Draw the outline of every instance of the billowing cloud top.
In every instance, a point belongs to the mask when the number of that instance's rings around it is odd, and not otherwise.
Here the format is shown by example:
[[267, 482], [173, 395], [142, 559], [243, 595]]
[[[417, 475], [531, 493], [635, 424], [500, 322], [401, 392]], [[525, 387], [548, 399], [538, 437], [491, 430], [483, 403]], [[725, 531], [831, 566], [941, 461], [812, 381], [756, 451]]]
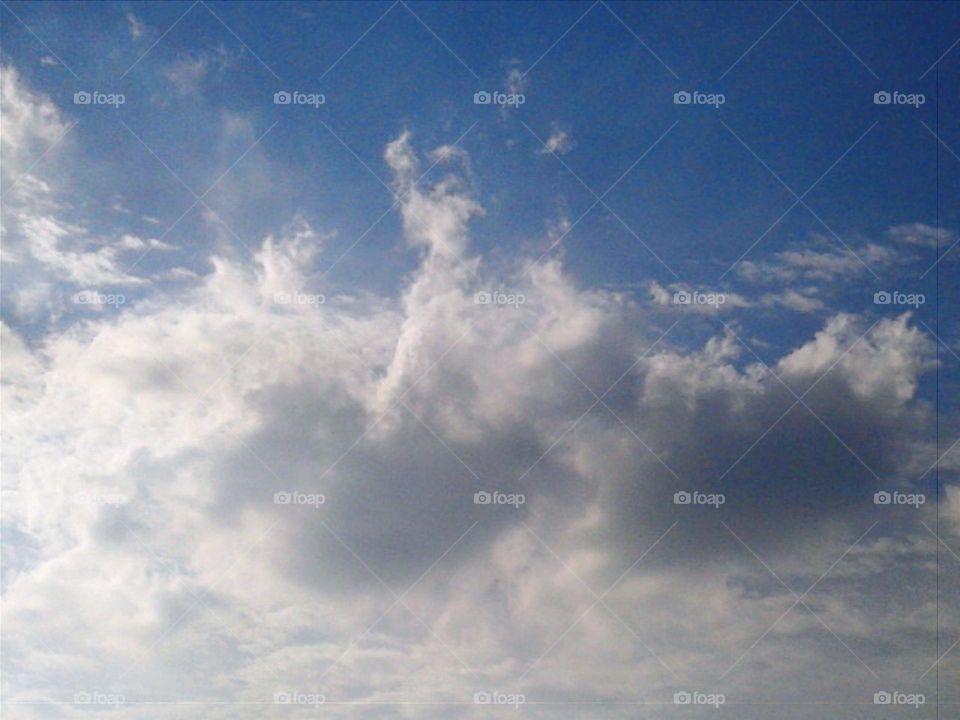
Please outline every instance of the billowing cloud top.
[[[494, 264], [471, 236], [486, 211], [465, 150], [454, 142], [428, 152], [408, 129], [384, 140], [383, 158], [411, 269], [396, 292], [334, 286], [328, 278], [330, 232], [296, 213], [241, 255], [203, 244], [202, 270], [187, 267], [175, 242], [91, 223], [69, 182], [36, 171], [31, 158], [55, 142], [70, 153], [72, 120], [50, 98], [31, 89], [12, 66], [2, 74], [5, 166], [3, 375], [4, 687], [11, 718], [80, 717], [93, 705], [116, 705], [116, 717], [148, 718], [181, 701], [178, 717], [280, 718], [275, 705], [326, 703], [330, 715], [465, 717], [501, 700], [542, 717], [632, 717], [639, 704], [651, 718], [674, 717], [685, 693], [724, 699], [741, 718], [765, 718], [765, 703], [794, 704], [814, 718], [814, 705], [867, 706], [885, 686], [933, 696], [936, 673], [956, 672], [958, 659], [936, 643], [959, 635], [957, 573], [942, 570], [960, 534], [960, 494], [955, 457], [934, 445], [939, 417], [929, 387], [940, 367], [936, 338], [907, 304], [879, 314], [835, 307], [832, 284], [863, 272], [864, 263], [818, 239], [741, 263], [728, 285], [707, 288], [648, 277], [639, 294], [583, 283], [560, 254], [520, 253]], [[881, 240], [852, 243], [873, 268], [893, 266], [949, 233], [906, 218]], [[193, 95], [231, 56], [215, 53], [182, 59], [165, 73], [179, 96]], [[779, 347], [763, 340], [764, 322], [798, 316], [809, 323], [800, 341]], [[573, 150], [573, 135], [557, 126], [531, 161]], [[540, 245], [554, 247], [574, 226], [566, 217]], [[131, 39], [151, 36], [143, 20], [127, 11]], [[225, 135], [243, 134], [244, 121], [227, 116]], [[510, 90], [530, 90], [522, 74], [511, 73]], [[941, 687], [940, 701], [957, 703], [957, 690]], [[938, 458], [945, 488], [931, 481]]]

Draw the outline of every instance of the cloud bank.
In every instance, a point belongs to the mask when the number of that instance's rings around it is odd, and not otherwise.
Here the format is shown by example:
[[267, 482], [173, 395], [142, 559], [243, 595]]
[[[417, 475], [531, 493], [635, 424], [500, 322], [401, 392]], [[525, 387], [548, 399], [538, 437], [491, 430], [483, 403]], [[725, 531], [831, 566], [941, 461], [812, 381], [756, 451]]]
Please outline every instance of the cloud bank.
[[[764, 701], [796, 700], [799, 717], [815, 717], [815, 702], [838, 703], [832, 716], [852, 718], [883, 687], [931, 693], [934, 663], [960, 631], [954, 589], [960, 569], [932, 535], [936, 522], [930, 479], [935, 412], [917, 390], [936, 368], [934, 343], [907, 312], [874, 319], [836, 311], [804, 343], [770, 359], [741, 317], [664, 308], [668, 290], [657, 284], [651, 304], [619, 292], [580, 286], [560, 259], [517, 259], [509, 273], [495, 274], [471, 245], [470, 222], [484, 213], [477, 191], [456, 168], [466, 155], [447, 146], [430, 157], [450, 164], [445, 177], [427, 184], [412, 133], [404, 132], [385, 146], [406, 244], [420, 260], [397, 296], [336, 293], [318, 272], [326, 235], [298, 217], [263, 240], [249, 259], [211, 255], [207, 274], [175, 287], [129, 272], [126, 252], [150, 248], [149, 239], [104, 238], [64, 219], [70, 210], [48, 198], [56, 191], [29, 174], [4, 224], [17, 277], [46, 279], [45, 307], [84, 288], [150, 286], [142, 298], [27, 335], [4, 323], [4, 547], [5, 693], [14, 717], [80, 717], [85, 696], [117, 705], [116, 717], [154, 718], [164, 702], [189, 698], [199, 703], [182, 717], [271, 717], [284, 693], [335, 715], [468, 717], [478, 691], [525, 699], [524, 713], [554, 717], [630, 717], [641, 703], [650, 717], [673, 717], [675, 692], [721, 692], [738, 717], [765, 718]], [[58, 109], [4, 73], [5, 136], [16, 162], [33, 143], [55, 141], [68, 127]], [[830, 280], [835, 267], [820, 256], [788, 253], [776, 258], [778, 273], [807, 282]], [[939, 528], [945, 540], [960, 533], [957, 486], [949, 486]], [[927, 495], [925, 503], [875, 504], [877, 492]], [[896, 231], [906, 244], [926, 243], [930, 229], [917, 225]], [[940, 660], [942, 674], [958, 670], [956, 653]], [[956, 689], [941, 688], [941, 700], [957, 702]], [[756, 302], [738, 294], [731, 310]]]

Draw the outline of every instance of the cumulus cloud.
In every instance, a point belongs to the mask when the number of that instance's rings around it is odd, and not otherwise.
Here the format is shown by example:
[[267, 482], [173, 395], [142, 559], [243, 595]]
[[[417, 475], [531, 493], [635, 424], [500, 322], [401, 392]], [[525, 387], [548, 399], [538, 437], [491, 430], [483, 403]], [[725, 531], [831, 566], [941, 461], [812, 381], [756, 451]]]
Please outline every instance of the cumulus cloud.
[[[63, 137], [69, 128], [69, 124], [55, 104], [45, 95], [34, 92], [27, 87], [16, 68], [4, 63], [0, 77], [0, 102], [4, 117], [4, 129], [0, 142], [4, 155], [4, 173], [12, 182], [33, 163], [35, 154], [41, 153]], [[6, 181], [4, 187], [9, 187]]]
[[[748, 331], [728, 317], [711, 325], [705, 337], [693, 338], [669, 315], [620, 293], [581, 286], [559, 260], [528, 261], [495, 273], [471, 244], [470, 223], [484, 212], [477, 193], [455, 168], [463, 153], [441, 148], [430, 159], [450, 161], [448, 175], [426, 182], [412, 134], [405, 132], [385, 146], [406, 243], [419, 260], [397, 295], [334, 294], [316, 269], [328, 236], [300, 217], [263, 239], [250, 259], [212, 255], [208, 274], [185, 277], [178, 288], [157, 287], [111, 314], [93, 314], [30, 338], [3, 325], [4, 381], [5, 662], [9, 700], [45, 699], [69, 714], [74, 692], [123, 693], [119, 717], [141, 718], [153, 710], [136, 702], [191, 699], [210, 704], [188, 717], [260, 717], [277, 692], [323, 693], [334, 716], [350, 714], [343, 702], [471, 703], [475, 692], [494, 689], [558, 703], [604, 703], [603, 716], [627, 717], [623, 702], [669, 703], [676, 690], [717, 686], [749, 719], [765, 717], [762, 703], [786, 675], [816, 686], [826, 699], [872, 698], [877, 675], [911, 683], [936, 660], [933, 540], [905, 511], [873, 505], [873, 493], [889, 487], [918, 491], [916, 464], [929, 466], [934, 411], [918, 398], [918, 387], [935, 367], [934, 344], [907, 313], [872, 323], [858, 315], [830, 313], [816, 334], [763, 361]], [[115, 270], [116, 252], [64, 250], [80, 229], [35, 216], [18, 221], [28, 246], [56, 283], [101, 280]], [[948, 633], [960, 631], [955, 603], [942, 601], [940, 621]], [[694, 288], [649, 285], [655, 306]], [[720, 506], [675, 502], [685, 492], [725, 498]], [[22, 717], [46, 717], [50, 706], [23, 704]], [[822, 264], [799, 257], [797, 273], [824, 272]], [[152, 239], [125, 235], [118, 244], [135, 251]], [[910, 604], [917, 588], [929, 588], [929, 603]], [[749, 307], [749, 300], [731, 292], [728, 307]], [[513, 501], [475, 502], [477, 492]]]

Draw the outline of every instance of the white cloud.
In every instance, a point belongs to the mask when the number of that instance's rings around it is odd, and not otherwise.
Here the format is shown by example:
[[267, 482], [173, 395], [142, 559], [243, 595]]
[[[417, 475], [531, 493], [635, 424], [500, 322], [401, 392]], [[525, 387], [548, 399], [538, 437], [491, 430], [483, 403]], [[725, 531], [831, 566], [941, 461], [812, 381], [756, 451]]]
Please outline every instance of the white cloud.
[[911, 245], [936, 248], [938, 244], [949, 247], [954, 241], [953, 234], [942, 228], [938, 229], [922, 223], [913, 223], [893, 227], [888, 232], [888, 236], [896, 242]]
[[[77, 214], [64, 197], [74, 197], [73, 190], [46, 178], [57, 176], [61, 154], [70, 155], [69, 141], [62, 139], [71, 127], [60, 110], [47, 96], [34, 92], [24, 85], [15, 68], [6, 66], [0, 77], [4, 122], [3, 134], [5, 209], [3, 229], [3, 263], [17, 266], [11, 289], [17, 311], [23, 317], [38, 317], [44, 312], [53, 313], [75, 289], [69, 285], [91, 287], [144, 285], [146, 280], [126, 272], [126, 254], [149, 245], [164, 246], [156, 240], [142, 240], [128, 234], [116, 238], [100, 236], [90, 232], [82, 222], [67, 219]], [[52, 287], [50, 280], [66, 283], [67, 287]], [[43, 164], [37, 164], [37, 157], [42, 154]]]
[[[901, 460], [931, 426], [931, 412], [916, 400], [919, 381], [932, 367], [932, 343], [905, 315], [870, 326], [856, 316], [833, 315], [818, 334], [768, 364], [797, 393], [819, 383], [796, 412], [784, 415], [795, 399], [727, 330], [698, 341], [663, 334], [662, 315], [619, 294], [581, 287], [557, 260], [494, 275], [471, 247], [468, 223], [484, 211], [467, 184], [454, 175], [417, 186], [421, 163], [407, 132], [386, 146], [407, 243], [423, 254], [398, 296], [325, 297], [324, 303], [277, 303], [277, 293], [330, 294], [315, 269], [326, 238], [300, 218], [264, 239], [252, 260], [215, 256], [203, 278], [184, 273], [179, 289], [153, 288], [141, 301], [50, 331], [29, 343], [5, 326], [5, 520], [10, 532], [5, 618], [8, 698], [71, 698], [74, 691], [119, 689], [131, 700], [146, 698], [270, 702], [278, 689], [321, 693], [332, 700], [469, 702], [475, 692], [490, 686], [546, 699], [668, 702], [680, 682], [712, 682], [746, 650], [747, 657], [725, 686], [747, 718], [766, 717], [748, 706], [786, 676], [812, 681], [826, 697], [874, 692], [874, 679], [801, 607], [760, 643], [755, 642], [795, 600], [719, 522], [721, 518], [801, 593], [873, 523], [875, 481], [817, 420], [814, 411], [885, 479], [910, 482]], [[882, 529], [808, 601], [883, 676], [915, 679], [931, 661], [922, 612], [897, 615], [915, 589], [893, 582], [893, 568], [915, 568], [924, 584], [935, 576], [893, 526]], [[55, 219], [27, 217], [19, 223], [53, 282], [115, 278], [119, 250]], [[724, 511], [675, 506], [671, 496], [680, 488], [727, 493]], [[473, 505], [473, 493], [483, 489], [526, 494], [520, 508]], [[189, 717], [263, 717], [260, 705], [207, 706]], [[327, 496], [321, 507], [273, 504], [274, 492], [295, 490]], [[476, 303], [477, 291], [525, 296], [522, 304]], [[397, 607], [374, 574], [400, 594], [443, 557]], [[675, 519], [678, 525], [638, 566], [630, 567]], [[123, 234], [117, 246], [138, 250], [152, 240]], [[657, 303], [682, 289], [652, 284]], [[956, 610], [944, 602], [944, 627], [957, 628]], [[118, 709], [117, 717], [145, 718], [142, 706]], [[619, 578], [606, 603], [584, 612]], [[731, 293], [730, 306], [747, 307], [747, 299]]]
[[841, 278], [860, 276], [875, 268], [886, 267], [900, 259], [901, 255], [893, 248], [870, 243], [848, 250], [839, 245], [831, 246], [833, 241], [820, 237], [815, 238], [811, 246], [794, 248], [776, 253], [768, 260], [743, 260], [737, 266], [737, 272], [743, 279], [753, 282], [772, 284], [796, 281], [829, 283]]
[[558, 154], [562, 155], [566, 154], [573, 148], [574, 144], [573, 140], [568, 132], [555, 126], [552, 131], [551, 134], [542, 147], [538, 150], [538, 154]]
[[125, 19], [127, 20], [129, 32], [132, 39], [137, 40], [144, 35], [146, 28], [145, 24], [132, 12], [128, 11], [125, 15]]
[[[0, 103], [4, 116], [2, 136], [0, 142], [4, 156], [4, 175], [13, 180], [36, 160], [35, 156], [45, 151], [62, 137], [70, 125], [49, 97], [32, 91], [26, 87], [15, 67], [4, 64], [0, 73]], [[6, 181], [3, 186], [9, 187]]]
[[215, 50], [181, 56], [164, 70], [164, 75], [174, 87], [178, 95], [183, 96], [195, 94], [199, 92], [207, 78], [211, 76], [221, 77], [223, 73], [235, 64], [236, 58], [228, 52], [224, 46], [220, 46]]
[[651, 281], [647, 287], [652, 301], [655, 305], [671, 308], [678, 311], [700, 313], [710, 315], [720, 312], [752, 307], [754, 303], [739, 293], [722, 291], [712, 288], [696, 288], [684, 283], [672, 283], [667, 288], [655, 281]]

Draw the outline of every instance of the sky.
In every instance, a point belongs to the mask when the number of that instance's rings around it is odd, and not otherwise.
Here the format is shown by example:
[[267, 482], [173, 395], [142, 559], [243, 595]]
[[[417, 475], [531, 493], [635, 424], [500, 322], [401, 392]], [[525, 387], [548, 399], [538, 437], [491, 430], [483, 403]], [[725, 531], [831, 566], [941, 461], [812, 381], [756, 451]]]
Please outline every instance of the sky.
[[960, 704], [960, 315], [960, 123], [960, 5], [942, 2], [137, 2], [13, 2], [0, 0], [0, 340], [2, 344], [2, 621], [0, 703], [7, 718], [302, 718], [687, 718], [887, 720], [956, 718]]

